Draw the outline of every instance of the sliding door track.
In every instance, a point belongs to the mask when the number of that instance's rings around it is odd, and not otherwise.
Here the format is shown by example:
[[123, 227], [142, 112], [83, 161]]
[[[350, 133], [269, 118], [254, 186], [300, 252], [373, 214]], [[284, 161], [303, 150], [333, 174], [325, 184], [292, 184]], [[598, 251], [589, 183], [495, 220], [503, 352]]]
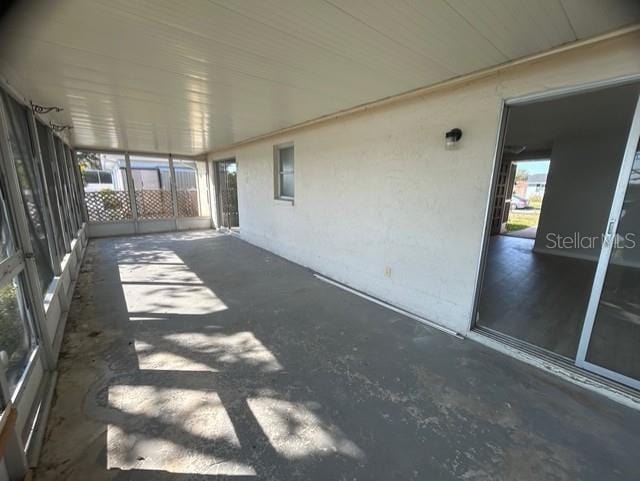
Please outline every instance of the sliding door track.
[[640, 404], [640, 391], [634, 389], [589, 371], [583, 369], [576, 366], [573, 360], [507, 335], [485, 327], [479, 326], [475, 326], [472, 331], [474, 333], [536, 358], [542, 362], [548, 363], [589, 381], [609, 390], [628, 398], [632, 398], [635, 402]]

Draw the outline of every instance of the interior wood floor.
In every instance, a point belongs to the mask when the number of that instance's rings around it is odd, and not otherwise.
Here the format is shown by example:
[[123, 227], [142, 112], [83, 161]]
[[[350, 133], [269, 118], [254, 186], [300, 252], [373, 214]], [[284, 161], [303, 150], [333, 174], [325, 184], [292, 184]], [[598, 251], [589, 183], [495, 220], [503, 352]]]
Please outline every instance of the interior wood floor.
[[532, 252], [534, 240], [530, 239], [499, 235], [491, 238], [479, 310], [479, 325], [483, 326], [550, 351], [570, 359], [574, 359], [585, 315], [596, 266], [595, 262]]

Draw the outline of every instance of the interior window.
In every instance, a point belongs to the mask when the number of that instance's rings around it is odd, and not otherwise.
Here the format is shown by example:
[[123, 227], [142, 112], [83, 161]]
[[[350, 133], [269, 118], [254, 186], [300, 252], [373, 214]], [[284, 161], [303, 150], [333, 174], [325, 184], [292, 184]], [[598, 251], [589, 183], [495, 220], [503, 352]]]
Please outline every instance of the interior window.
[[294, 149], [293, 145], [287, 145], [289, 146], [277, 147], [278, 182], [277, 193], [279, 198], [289, 199], [293, 199], [295, 191], [294, 186]]

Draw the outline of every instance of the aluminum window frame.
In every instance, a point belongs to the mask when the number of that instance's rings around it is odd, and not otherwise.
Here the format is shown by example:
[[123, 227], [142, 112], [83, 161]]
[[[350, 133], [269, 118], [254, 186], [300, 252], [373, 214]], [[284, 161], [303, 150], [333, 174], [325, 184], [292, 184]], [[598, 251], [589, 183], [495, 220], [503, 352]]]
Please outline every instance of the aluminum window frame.
[[70, 209], [73, 231], [73, 237], [76, 238], [81, 227], [81, 223], [78, 204], [79, 198], [76, 191], [75, 177], [73, 174], [73, 170], [69, 153], [69, 149], [65, 142], [61, 140], [62, 150], [62, 164], [70, 196]]
[[60, 256], [57, 243], [58, 233], [53, 225], [54, 220], [52, 205], [53, 200], [47, 184], [47, 180], [46, 175], [37, 126], [37, 122], [32, 109], [29, 109], [28, 117], [29, 121], [30, 138], [32, 145], [33, 156], [35, 165], [34, 168], [38, 169], [37, 175], [38, 180], [41, 184], [42, 196], [45, 204], [43, 207], [45, 211], [45, 223], [52, 267], [54, 275], [52, 282], [55, 282], [55, 278], [61, 275], [62, 260], [64, 256]]
[[[47, 325], [47, 309], [50, 302], [49, 292], [58, 288], [62, 271], [68, 264], [74, 245], [70, 237], [75, 237], [78, 243], [84, 224], [79, 221], [80, 225], [76, 232], [67, 236], [65, 218], [71, 220], [71, 208], [76, 207], [80, 213], [83, 205], [77, 200], [63, 210], [59, 209], [60, 219], [52, 217], [51, 203], [60, 200], [53, 196], [45, 171], [41, 149], [48, 145], [51, 149], [50, 165], [54, 173], [54, 187], [58, 173], [56, 143], [61, 142], [63, 153], [66, 148], [73, 150], [68, 140], [48, 126], [46, 118], [36, 113], [28, 100], [23, 98], [10, 84], [0, 77], [3, 94], [17, 102], [26, 117], [28, 137], [20, 140], [20, 148], [30, 149], [32, 159], [28, 160], [37, 184], [42, 187], [40, 202], [44, 227], [57, 222], [65, 242], [65, 253], [60, 252], [56, 243], [57, 236], [47, 229], [47, 244], [54, 276], [49, 286], [42, 286], [34, 256], [26, 211], [14, 159], [13, 147], [9, 140], [9, 105], [0, 104], [0, 183], [5, 206], [7, 222], [11, 231], [12, 249], [9, 256], [0, 262], [0, 287], [16, 279], [16, 299], [20, 313], [20, 318], [29, 347], [26, 363], [19, 378], [15, 378], [11, 393], [3, 392], [1, 397], [5, 403], [1, 409], [17, 407], [21, 429], [32, 428], [36, 418], [39, 414], [38, 407], [52, 379], [52, 373], [56, 368], [57, 351]], [[27, 468], [27, 451], [31, 448], [33, 431], [15, 431], [5, 457], [6, 465], [12, 476], [20, 480]], [[46, 133], [41, 143], [38, 122], [43, 126]]]
[[[274, 199], [289, 202], [293, 204], [295, 199], [295, 148], [293, 140], [288, 142], [280, 143], [273, 146], [274, 154]], [[286, 172], [282, 170], [281, 155], [282, 150], [292, 148], [292, 156], [293, 170], [290, 172]], [[292, 196], [284, 195], [282, 193], [282, 176], [286, 174], [292, 176], [294, 192]]]
[[[126, 166], [127, 184], [132, 186], [131, 194], [132, 200], [136, 208], [131, 210], [134, 215], [134, 222], [151, 222], [174, 221], [178, 219], [177, 212], [177, 197], [172, 154], [146, 154], [144, 155], [128, 153], [125, 157]], [[143, 185], [142, 189], [136, 188], [135, 181], [133, 174], [133, 170], [147, 170], [151, 172], [158, 172], [160, 176], [158, 179], [160, 185], [162, 181], [162, 176], [158, 168], [140, 168], [132, 167], [131, 163], [136, 161], [135, 157], [139, 157], [148, 160], [156, 159], [162, 163], [166, 162], [167, 170], [169, 174], [168, 184], [168, 189], [165, 187], [158, 189], [146, 189]], [[172, 203], [171, 214], [159, 217], [141, 216], [141, 205], [138, 204], [138, 193], [148, 192], [155, 190], [168, 192]]]
[[[176, 188], [176, 219], [213, 218], [208, 191], [210, 178], [209, 179], [208, 162], [206, 159], [196, 159], [178, 155], [170, 154], [172, 165], [172, 178]], [[195, 179], [197, 198], [197, 205], [198, 215], [192, 216], [179, 215], [178, 192], [185, 190], [182, 189], [178, 189], [178, 177], [176, 174], [176, 161], [179, 169], [182, 162], [194, 162], [196, 165], [201, 164], [205, 175], [205, 183], [206, 192], [202, 192], [199, 178], [200, 172], [199, 167], [196, 167], [195, 172]], [[201, 206], [205, 202], [209, 211], [209, 215], [207, 216], [202, 215]]]
[[[24, 296], [31, 311], [33, 327], [37, 337], [37, 357], [41, 356], [43, 361], [43, 367], [48, 370], [54, 370], [56, 363], [56, 359], [52, 349], [52, 343], [47, 331], [44, 298], [45, 289], [41, 285], [35, 259], [25, 210], [10, 143], [6, 112], [4, 107], [4, 103], [0, 103], [0, 135], [4, 141], [0, 141], [0, 169], [3, 179], [4, 199], [6, 203], [14, 229], [14, 248], [21, 251], [22, 255], [25, 275]], [[5, 93], [12, 97], [22, 105], [26, 106], [15, 94], [8, 89], [4, 89]]]
[[69, 223], [67, 218], [64, 214], [64, 212], [68, 212], [66, 194], [61, 176], [61, 172], [58, 163], [58, 157], [55, 140], [56, 136], [54, 132], [50, 129], [47, 129], [47, 141], [51, 156], [51, 167], [57, 193], [60, 216], [60, 225], [62, 232], [65, 251], [65, 256], [71, 252], [71, 243], [73, 239], [73, 236], [69, 229]]
[[[68, 213], [72, 213], [72, 199], [69, 187], [68, 177], [66, 174], [64, 148], [64, 143], [60, 137], [53, 135], [52, 142], [54, 149], [55, 164], [58, 174], [62, 195], [62, 203], [64, 207], [64, 212]], [[66, 231], [69, 241], [69, 250], [71, 242], [77, 237], [77, 233], [71, 214], [63, 217], [64, 228]]]
[[[11, 208], [24, 210], [24, 217], [29, 243], [21, 243], [22, 239], [18, 238], [16, 242], [22, 247], [26, 257], [32, 259], [37, 266], [38, 280], [42, 300], [44, 303], [44, 294], [55, 281], [56, 277], [60, 272], [58, 255], [53, 232], [49, 197], [45, 187], [44, 173], [33, 115], [33, 110], [4, 88], [2, 94], [6, 96], [8, 103], [2, 102], [3, 114], [2, 132], [7, 143], [4, 171], [7, 178], [6, 193], [5, 201]], [[42, 240], [35, 229], [34, 217], [27, 213], [24, 186], [21, 182], [16, 159], [20, 159], [24, 175], [29, 183], [28, 187], [32, 192], [31, 200], [37, 211], [38, 221], [42, 223], [41, 227], [43, 231], [45, 244], [39, 241], [34, 244], [34, 239]], [[20, 146], [21, 152], [14, 152], [12, 142], [12, 131], [16, 141], [22, 140], [24, 144]], [[45, 286], [42, 277], [41, 267], [47, 267], [46, 274], [51, 273], [51, 277]], [[21, 224], [16, 224], [19, 236]], [[20, 132], [22, 126], [26, 128], [25, 132]], [[23, 218], [20, 214], [16, 212], [16, 217]], [[16, 196], [16, 192], [21, 196], [19, 200]], [[13, 187], [16, 182], [17, 192]], [[38, 251], [33, 250], [37, 245]], [[15, 111], [14, 106], [20, 109]], [[20, 138], [21, 133], [25, 138]], [[35, 238], [30, 237], [35, 233]]]
[[62, 139], [65, 152], [65, 156], [67, 156], [69, 160], [69, 168], [76, 195], [77, 218], [79, 227], [78, 230], [81, 230], [86, 221], [86, 214], [84, 206], [84, 188], [80, 171], [76, 156], [76, 150], [70, 143]]
[[[59, 276], [59, 269], [65, 256], [68, 251], [68, 240], [65, 233], [62, 206], [60, 197], [61, 193], [57, 178], [54, 155], [52, 148], [53, 145], [51, 137], [53, 132], [42, 122], [32, 115], [37, 136], [34, 140], [38, 145], [41, 168], [43, 177], [45, 184], [46, 193], [49, 203], [49, 211], [51, 215], [51, 222], [54, 232], [54, 238], [56, 249], [58, 256], [56, 265], [54, 267], [54, 273]], [[49, 155], [45, 163], [44, 147]], [[41, 130], [44, 135], [41, 139]]]
[[[2, 174], [1, 188], [6, 215], [11, 233], [13, 250], [11, 254], [0, 263], [0, 286], [19, 278], [18, 294], [20, 303], [26, 317], [20, 319], [24, 325], [25, 331], [29, 333], [30, 348], [26, 365], [13, 391], [8, 393], [4, 375], [2, 381], [3, 397], [18, 406], [30, 385], [29, 380], [37, 364], [41, 362], [44, 369], [51, 370], [55, 367], [55, 361], [45, 323], [44, 301], [39, 277], [31, 249], [31, 244], [29, 231], [10, 145], [8, 142], [0, 142], [0, 170]], [[4, 106], [0, 103], [0, 134], [6, 139], [8, 135]]]

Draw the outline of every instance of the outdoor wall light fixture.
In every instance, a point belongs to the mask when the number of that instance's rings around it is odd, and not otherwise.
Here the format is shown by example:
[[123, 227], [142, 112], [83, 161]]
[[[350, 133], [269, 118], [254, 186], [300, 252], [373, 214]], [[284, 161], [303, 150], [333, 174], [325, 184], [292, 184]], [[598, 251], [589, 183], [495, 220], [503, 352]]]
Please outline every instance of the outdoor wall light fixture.
[[445, 133], [445, 148], [450, 149], [454, 148], [460, 140], [462, 136], [462, 130], [458, 128], [454, 128]]

